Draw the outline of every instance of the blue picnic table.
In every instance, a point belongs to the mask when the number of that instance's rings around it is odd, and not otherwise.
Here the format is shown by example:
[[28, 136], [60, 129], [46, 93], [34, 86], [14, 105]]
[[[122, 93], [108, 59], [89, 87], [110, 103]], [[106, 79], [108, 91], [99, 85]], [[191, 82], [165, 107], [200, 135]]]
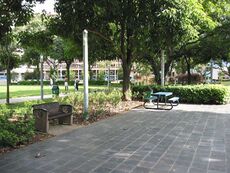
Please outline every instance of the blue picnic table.
[[[148, 109], [160, 109], [166, 110], [170, 110], [174, 107], [172, 106], [177, 106], [179, 103], [179, 97], [170, 97], [174, 94], [171, 92], [157, 92], [155, 93], [151, 92], [151, 95], [148, 95], [147, 100], [145, 97], [144, 107]], [[156, 108], [153, 106], [154, 107], [150, 107], [146, 106], [147, 101], [148, 101], [154, 105], [155, 104], [156, 106]], [[161, 107], [158, 106], [161, 105]]]

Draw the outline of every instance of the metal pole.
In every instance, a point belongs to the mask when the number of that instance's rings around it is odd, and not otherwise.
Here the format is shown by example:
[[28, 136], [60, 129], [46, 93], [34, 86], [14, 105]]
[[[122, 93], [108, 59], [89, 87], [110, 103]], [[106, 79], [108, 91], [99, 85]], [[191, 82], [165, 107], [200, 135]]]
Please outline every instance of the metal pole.
[[83, 115], [84, 119], [88, 119], [89, 118], [88, 115], [88, 32], [89, 31], [85, 30], [83, 32], [83, 52], [84, 68], [84, 110]]
[[165, 64], [164, 55], [165, 51], [163, 49], [161, 52], [161, 86], [164, 87], [164, 86], [165, 80], [164, 82], [165, 79], [164, 78]]
[[43, 89], [43, 55], [41, 55], [40, 58], [40, 66], [41, 64], [40, 73], [40, 81], [41, 91], [40, 92], [41, 96], [41, 100], [43, 100], [43, 94], [44, 96]]
[[211, 61], [211, 75], [210, 73], [211, 80], [211, 84], [213, 81], [213, 68], [214, 62], [212, 58]]
[[110, 89], [110, 64], [108, 67], [108, 89]]

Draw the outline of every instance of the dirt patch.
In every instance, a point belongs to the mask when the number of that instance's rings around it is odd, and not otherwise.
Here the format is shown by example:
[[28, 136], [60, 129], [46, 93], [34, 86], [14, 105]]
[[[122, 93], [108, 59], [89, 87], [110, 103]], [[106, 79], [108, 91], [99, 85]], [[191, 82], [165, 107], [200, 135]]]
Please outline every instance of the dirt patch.
[[93, 115], [90, 115], [88, 120], [87, 121], [83, 119], [82, 115], [75, 114], [74, 117], [74, 124], [81, 125], [79, 126], [86, 125], [99, 121], [103, 119], [105, 119], [109, 117], [116, 116], [120, 116], [122, 112], [125, 112], [134, 108], [137, 107], [141, 106], [144, 103], [137, 101], [127, 101], [125, 102], [120, 102], [116, 107], [112, 108], [111, 107], [106, 111], [100, 112], [102, 113], [98, 112], [93, 113]]

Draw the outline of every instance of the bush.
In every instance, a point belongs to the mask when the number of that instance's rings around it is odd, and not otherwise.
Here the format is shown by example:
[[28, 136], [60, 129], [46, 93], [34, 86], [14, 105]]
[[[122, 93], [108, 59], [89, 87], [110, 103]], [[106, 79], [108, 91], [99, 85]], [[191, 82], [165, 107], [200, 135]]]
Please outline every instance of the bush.
[[[17, 82], [17, 85], [40, 85], [40, 80], [39, 82], [32, 80], [33, 81], [27, 80], [25, 81], [21, 81]], [[48, 81], [43, 81], [43, 84], [46, 85], [50, 85], [50, 82]]]
[[[199, 84], [203, 83], [204, 79], [203, 80], [203, 76], [197, 73], [192, 73], [191, 76], [191, 84]], [[177, 76], [178, 82], [178, 83], [183, 84], [187, 84], [188, 78], [188, 74], [181, 74]]]
[[108, 83], [108, 81], [100, 80], [90, 80], [89, 83], [89, 85], [107, 85]]
[[[111, 107], [116, 107], [121, 101], [121, 92], [118, 90], [114, 90], [110, 91], [101, 91], [93, 92], [89, 93], [89, 115], [92, 116], [97, 115], [102, 112], [109, 111]], [[75, 93], [63, 98], [56, 98], [58, 102], [67, 103], [72, 105], [74, 110], [77, 114], [82, 115], [83, 111], [83, 101], [84, 97], [83, 93]]]
[[[19, 144], [22, 144], [26, 143], [33, 137], [34, 133], [34, 119], [30, 117], [31, 118], [28, 118], [24, 119], [24, 113], [32, 112], [31, 111], [31, 107], [26, 107], [29, 109], [24, 108], [24, 110], [14, 111], [10, 109], [9, 109], [4, 105], [0, 105], [0, 147], [4, 147], [9, 146], [13, 147]], [[16, 121], [10, 121], [10, 118], [17, 118]], [[17, 113], [21, 113], [20, 115]]]
[[24, 75], [24, 79], [27, 80], [37, 80], [37, 77], [39, 77], [39, 71], [35, 70], [32, 72], [26, 72]]
[[172, 92], [174, 96], [176, 96], [180, 97], [180, 102], [184, 103], [201, 104], [223, 104], [229, 102], [228, 88], [223, 86], [217, 85], [203, 85], [183, 86], [167, 86], [162, 88], [162, 87], [154, 85], [150, 85], [152, 86], [133, 86], [132, 89], [132, 97], [133, 99], [142, 100], [143, 98], [144, 92], [149, 91], [149, 87], [153, 88], [153, 92], [165, 91]]
[[[40, 83], [41, 82], [37, 83], [37, 81], [31, 81], [27, 80], [25, 81], [20, 81], [16, 84], [21, 85], [39, 85]], [[97, 81], [93, 80], [89, 80], [89, 85], [106, 85], [109, 83], [106, 81], [101, 80]], [[59, 80], [54, 83], [57, 85], [64, 85], [64, 81], [63, 80]], [[50, 85], [50, 81], [46, 81], [48, 80], [42, 82], [44, 83], [42, 84], [46, 85]], [[74, 85], [74, 81], [69, 81], [69, 86], [73, 86]], [[81, 85], [83, 84], [78, 84]]]

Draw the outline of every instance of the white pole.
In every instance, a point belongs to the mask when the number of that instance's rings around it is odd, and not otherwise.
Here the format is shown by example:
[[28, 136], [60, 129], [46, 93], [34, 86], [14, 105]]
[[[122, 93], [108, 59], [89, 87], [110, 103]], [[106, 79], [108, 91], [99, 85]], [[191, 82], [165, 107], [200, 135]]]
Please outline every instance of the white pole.
[[110, 88], [110, 65], [108, 65], [108, 78], [107, 76], [108, 82], [108, 91]]
[[164, 78], [165, 64], [164, 55], [165, 51], [163, 49], [161, 52], [161, 86], [164, 87], [164, 86], [165, 80], [164, 82], [165, 79]]
[[40, 83], [41, 89], [40, 93], [41, 97], [41, 100], [43, 100], [43, 94], [44, 96], [43, 91], [43, 55], [41, 55], [40, 58], [40, 66], [41, 64], [40, 71]]
[[210, 74], [211, 78], [211, 84], [213, 81], [213, 70], [214, 62], [212, 58], [211, 61], [211, 76]]
[[85, 30], [83, 32], [83, 53], [84, 69], [84, 111], [83, 115], [85, 119], [88, 119], [88, 32], [89, 31]]

